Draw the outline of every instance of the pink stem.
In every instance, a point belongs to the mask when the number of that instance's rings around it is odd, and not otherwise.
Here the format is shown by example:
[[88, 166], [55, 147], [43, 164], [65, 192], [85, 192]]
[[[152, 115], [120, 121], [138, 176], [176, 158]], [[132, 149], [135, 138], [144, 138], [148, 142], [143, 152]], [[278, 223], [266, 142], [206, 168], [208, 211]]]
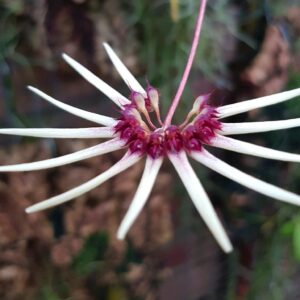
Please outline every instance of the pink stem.
[[194, 60], [197, 48], [199, 42], [200, 34], [204, 17], [204, 16], [206, 5], [207, 0], [202, 0], [199, 10], [198, 16], [193, 39], [192, 45], [184, 72], [180, 83], [176, 94], [173, 100], [166, 117], [164, 124], [165, 127], [171, 124], [171, 121], [176, 109], [178, 105], [184, 89]]

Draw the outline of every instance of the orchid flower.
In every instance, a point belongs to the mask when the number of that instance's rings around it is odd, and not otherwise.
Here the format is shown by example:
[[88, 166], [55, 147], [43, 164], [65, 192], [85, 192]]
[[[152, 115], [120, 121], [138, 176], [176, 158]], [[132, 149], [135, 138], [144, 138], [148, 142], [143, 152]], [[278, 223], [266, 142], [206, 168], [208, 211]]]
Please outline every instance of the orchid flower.
[[32, 213], [64, 203], [77, 197], [100, 185], [114, 176], [132, 166], [144, 157], [146, 158], [144, 170], [137, 190], [130, 206], [117, 232], [117, 238], [123, 239], [138, 216], [148, 199], [164, 159], [169, 159], [172, 163], [196, 208], [218, 243], [225, 252], [232, 252], [232, 245], [202, 185], [189, 161], [190, 158], [223, 175], [249, 188], [262, 194], [284, 202], [300, 205], [300, 196], [251, 176], [219, 159], [206, 150], [206, 145], [255, 156], [284, 161], [300, 162], [300, 155], [271, 149], [238, 140], [226, 136], [284, 129], [300, 126], [300, 118], [287, 120], [260, 122], [230, 123], [223, 122], [223, 118], [289, 100], [300, 95], [300, 88], [268, 96], [219, 107], [213, 107], [208, 104], [209, 95], [202, 95], [197, 98], [182, 124], [176, 125], [171, 123], [173, 115], [181, 97], [188, 78], [199, 40], [207, 0], [202, 0], [200, 7], [192, 45], [185, 70], [177, 92], [164, 121], [162, 121], [159, 106], [159, 91], [150, 85], [145, 88], [137, 81], [108, 44], [104, 43], [104, 47], [115, 68], [130, 89], [130, 97], [125, 97], [80, 64], [64, 53], [62, 58], [84, 78], [103, 93], [119, 107], [120, 117], [117, 119], [82, 110], [63, 103], [55, 99], [34, 87], [28, 87], [32, 92], [54, 105], [72, 114], [100, 125], [101, 127], [70, 129], [35, 128], [29, 129], [0, 129], [0, 133], [4, 134], [50, 138], [96, 138], [109, 140], [92, 147], [62, 156], [35, 162], [4, 166], [0, 166], [0, 172], [30, 171], [56, 167], [122, 149], [126, 150], [124, 157], [103, 173], [88, 181], [66, 192], [43, 201], [27, 208], [26, 213]]

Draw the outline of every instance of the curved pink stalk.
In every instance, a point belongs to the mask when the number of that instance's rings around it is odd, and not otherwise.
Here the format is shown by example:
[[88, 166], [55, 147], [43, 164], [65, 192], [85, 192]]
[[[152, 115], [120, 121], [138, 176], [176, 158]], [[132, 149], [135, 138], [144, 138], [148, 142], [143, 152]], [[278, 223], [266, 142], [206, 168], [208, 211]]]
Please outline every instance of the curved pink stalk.
[[191, 69], [196, 52], [199, 41], [200, 35], [201, 30], [206, 6], [206, 0], [202, 0], [199, 10], [198, 16], [193, 39], [192, 45], [186, 66], [180, 83], [176, 94], [173, 100], [169, 110], [166, 117], [164, 124], [166, 126], [170, 125], [171, 123], [172, 118], [178, 105], [184, 89]]

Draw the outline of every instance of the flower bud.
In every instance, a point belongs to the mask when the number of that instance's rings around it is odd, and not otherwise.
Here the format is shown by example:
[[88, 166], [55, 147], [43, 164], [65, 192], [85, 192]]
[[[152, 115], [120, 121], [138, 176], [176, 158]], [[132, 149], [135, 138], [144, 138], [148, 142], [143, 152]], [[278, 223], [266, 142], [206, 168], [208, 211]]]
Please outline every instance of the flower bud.
[[206, 94], [204, 95], [198, 96], [194, 102], [192, 110], [195, 113], [199, 113], [207, 102], [210, 96], [210, 94]]
[[133, 92], [132, 98], [134, 103], [136, 104], [138, 111], [143, 112], [147, 111], [146, 108], [145, 104], [145, 100], [142, 94], [141, 94], [137, 92]]
[[159, 108], [159, 95], [158, 90], [152, 87], [148, 87], [147, 92], [148, 99], [150, 100], [151, 105], [154, 110], [158, 110]]

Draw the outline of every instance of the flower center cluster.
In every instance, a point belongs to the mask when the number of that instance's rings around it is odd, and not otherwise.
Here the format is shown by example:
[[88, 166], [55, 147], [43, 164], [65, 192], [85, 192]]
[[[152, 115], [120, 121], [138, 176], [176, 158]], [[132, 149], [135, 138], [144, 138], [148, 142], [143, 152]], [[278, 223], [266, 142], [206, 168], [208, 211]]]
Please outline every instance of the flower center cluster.
[[[126, 144], [132, 152], [137, 152], [149, 154], [153, 158], [157, 158], [166, 155], [170, 152], [177, 153], [184, 149], [188, 151], [201, 151], [203, 144], [209, 144], [211, 139], [215, 136], [215, 131], [221, 128], [221, 124], [217, 118], [215, 109], [202, 101], [200, 107], [195, 110], [195, 108], [189, 113], [184, 123], [178, 126], [174, 125], [164, 126], [161, 121], [159, 112], [156, 107], [151, 106], [151, 98], [147, 92], [148, 97], [144, 99], [144, 107], [135, 102], [137, 93], [131, 97], [132, 104], [125, 106], [121, 112], [121, 116], [115, 128], [115, 132], [119, 134], [120, 138], [124, 140]], [[155, 110], [158, 121], [162, 126], [158, 129], [152, 122], [148, 113]], [[195, 115], [191, 122], [190, 120], [192, 115]], [[141, 100], [141, 94], [138, 95]], [[144, 121], [141, 115], [144, 115]]]

